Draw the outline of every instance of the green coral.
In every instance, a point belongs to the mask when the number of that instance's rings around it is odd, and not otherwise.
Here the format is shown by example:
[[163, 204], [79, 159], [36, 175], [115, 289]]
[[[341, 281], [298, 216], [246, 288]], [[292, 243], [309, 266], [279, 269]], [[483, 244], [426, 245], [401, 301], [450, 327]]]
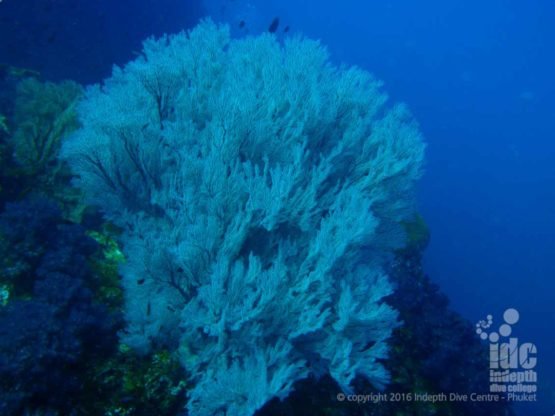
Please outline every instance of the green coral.
[[178, 361], [166, 350], [159, 351], [147, 357], [141, 357], [122, 344], [117, 355], [102, 363], [95, 368], [90, 380], [94, 386], [88, 391], [94, 391], [95, 395], [89, 402], [92, 408], [88, 409], [94, 414], [100, 414], [114, 416], [148, 416], [152, 415], [171, 416], [177, 414], [184, 404], [186, 388], [183, 371]]
[[8, 285], [4, 284], [0, 284], [0, 306], [6, 306], [10, 298], [11, 292], [11, 287]]
[[107, 305], [112, 309], [119, 310], [123, 305], [123, 292], [120, 283], [120, 278], [118, 272], [119, 264], [126, 260], [116, 241], [116, 230], [113, 229], [106, 223], [101, 231], [90, 231], [86, 234], [95, 240], [101, 247], [101, 251], [94, 256], [92, 260], [92, 269], [97, 276], [99, 284], [95, 291], [98, 300]]
[[7, 125], [7, 121], [6, 117], [2, 114], [0, 114], [0, 131], [4, 132], [5, 133], [9, 133], [9, 130]]
[[410, 251], [415, 250], [413, 251], [419, 252], [423, 250], [428, 244], [430, 239], [430, 231], [424, 219], [420, 214], [416, 214], [410, 221], [406, 221], [402, 223], [407, 237], [406, 241], [405, 250]]
[[63, 138], [78, 127], [78, 123], [75, 108], [77, 100], [82, 95], [82, 89], [76, 82], [66, 81], [56, 84], [49, 82], [42, 83], [34, 78], [28, 78], [18, 83], [14, 118], [16, 129], [13, 134], [12, 141], [16, 159], [28, 174], [37, 174], [44, 173], [49, 170], [56, 160]]
[[2, 165], [1, 176], [9, 179], [0, 181], [3, 192], [10, 193], [9, 198], [20, 198], [31, 192], [40, 193], [58, 201], [63, 208], [64, 217], [78, 223], [85, 208], [81, 201], [81, 191], [70, 186], [71, 175], [65, 163], [59, 160], [58, 156], [63, 140], [79, 126], [76, 111], [76, 105], [82, 94], [82, 86], [72, 81], [65, 81], [60, 83], [42, 82], [33, 77], [21, 80], [17, 84], [13, 115], [10, 120], [11, 130], [0, 150]]
[[0, 63], [0, 72], [4, 72], [9, 78], [17, 79], [21, 79], [29, 77], [34, 77], [36, 78], [40, 77], [40, 73], [37, 71], [32, 69], [12, 66], [10, 65]]

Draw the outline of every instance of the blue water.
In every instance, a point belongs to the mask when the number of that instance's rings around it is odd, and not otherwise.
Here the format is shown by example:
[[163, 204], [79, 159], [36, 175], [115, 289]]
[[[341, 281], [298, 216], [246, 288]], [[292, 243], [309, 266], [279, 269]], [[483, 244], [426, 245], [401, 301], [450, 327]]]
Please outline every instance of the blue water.
[[0, 3], [0, 61], [37, 69], [50, 79], [72, 78], [89, 84], [109, 75], [112, 63], [123, 63], [131, 59], [145, 36], [189, 28], [204, 14], [232, 24], [234, 34], [261, 33], [277, 15], [280, 20], [279, 37], [286, 25], [291, 33], [301, 33], [327, 44], [334, 61], [360, 65], [382, 79], [393, 101], [405, 101], [419, 122], [428, 144], [426, 173], [419, 188], [420, 207], [433, 236], [425, 257], [426, 271], [450, 298], [453, 308], [474, 323], [490, 313], [499, 318], [506, 307], [518, 308], [522, 319], [514, 329], [520, 339], [538, 345], [539, 402], [520, 406], [521, 415], [552, 414], [555, 410], [555, 259], [555, 2], [547, 0], [356, 1], [284, 0], [184, 2], [175, 0], [78, 2], [62, 1], [27, 1], [5, 0]]

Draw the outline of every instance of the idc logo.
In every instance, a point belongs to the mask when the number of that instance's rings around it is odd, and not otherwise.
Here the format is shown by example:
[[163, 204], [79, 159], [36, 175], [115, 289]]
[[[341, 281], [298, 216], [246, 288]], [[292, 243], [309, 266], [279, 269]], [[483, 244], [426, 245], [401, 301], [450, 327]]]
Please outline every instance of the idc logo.
[[490, 392], [501, 393], [506, 393], [507, 400], [514, 401], [536, 401], [537, 383], [537, 374], [535, 370], [537, 363], [537, 346], [530, 342], [521, 342], [513, 333], [513, 326], [520, 321], [520, 313], [515, 308], [508, 308], [503, 315], [503, 321], [497, 328], [493, 329], [493, 316], [488, 314], [485, 320], [480, 320], [476, 325], [476, 332], [482, 340], [489, 342]]

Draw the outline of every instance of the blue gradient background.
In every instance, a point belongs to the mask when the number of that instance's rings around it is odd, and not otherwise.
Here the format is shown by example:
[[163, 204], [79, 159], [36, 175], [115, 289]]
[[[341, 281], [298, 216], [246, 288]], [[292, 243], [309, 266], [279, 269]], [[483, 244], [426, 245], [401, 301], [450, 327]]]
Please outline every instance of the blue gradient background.
[[[454, 308], [473, 323], [491, 313], [498, 324], [506, 307], [519, 309], [521, 317], [513, 332], [522, 342], [533, 342], [538, 346], [539, 402], [518, 407], [523, 416], [555, 413], [555, 45], [555, 1], [543, 0], [358, 1], [302, 0], [211, 0], [201, 1], [169, 0], [132, 0], [75, 2], [67, 0], [4, 0], [0, 5], [0, 63], [33, 68], [52, 80], [70, 78], [90, 84], [108, 75], [112, 64], [129, 61], [145, 36], [188, 28], [206, 14], [232, 24], [234, 35], [262, 32], [276, 16], [280, 17], [279, 37], [285, 24], [294, 32], [320, 39], [327, 45], [335, 61], [359, 65], [381, 78], [394, 101], [406, 101], [420, 123], [429, 144], [426, 173], [419, 189], [420, 207], [433, 235], [425, 257], [425, 269], [451, 300]], [[246, 28], [240, 29], [237, 24], [244, 19]]]

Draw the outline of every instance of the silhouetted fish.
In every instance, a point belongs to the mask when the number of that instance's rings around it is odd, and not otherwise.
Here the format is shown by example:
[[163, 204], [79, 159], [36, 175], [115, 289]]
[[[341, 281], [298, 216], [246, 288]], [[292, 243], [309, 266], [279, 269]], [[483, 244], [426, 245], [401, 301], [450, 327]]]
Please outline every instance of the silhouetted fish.
[[278, 28], [279, 24], [279, 17], [275, 17], [268, 28], [268, 31], [271, 33], [275, 33]]
[[246, 21], [242, 20], [239, 22], [239, 28], [244, 28], [245, 26], [245, 22]]
[[290, 27], [288, 25], [284, 28], [283, 32], [286, 33], [290, 30]]

